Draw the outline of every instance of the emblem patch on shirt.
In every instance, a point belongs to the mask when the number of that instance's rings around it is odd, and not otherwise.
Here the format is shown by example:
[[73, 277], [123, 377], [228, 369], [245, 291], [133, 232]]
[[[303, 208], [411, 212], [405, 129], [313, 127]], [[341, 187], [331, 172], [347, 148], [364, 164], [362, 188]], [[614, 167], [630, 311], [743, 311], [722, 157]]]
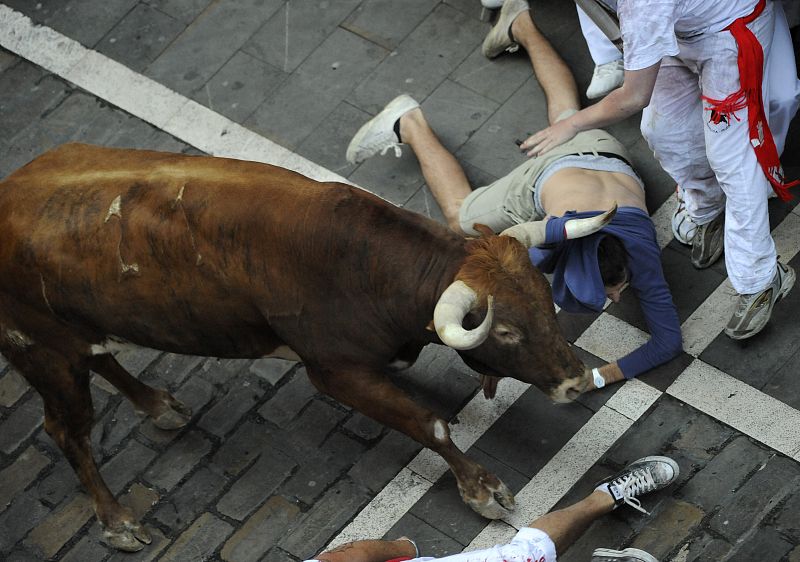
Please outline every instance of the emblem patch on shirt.
[[713, 133], [719, 133], [727, 130], [730, 126], [730, 116], [721, 113], [714, 109], [712, 109], [709, 114], [709, 118], [707, 122], [707, 126]]

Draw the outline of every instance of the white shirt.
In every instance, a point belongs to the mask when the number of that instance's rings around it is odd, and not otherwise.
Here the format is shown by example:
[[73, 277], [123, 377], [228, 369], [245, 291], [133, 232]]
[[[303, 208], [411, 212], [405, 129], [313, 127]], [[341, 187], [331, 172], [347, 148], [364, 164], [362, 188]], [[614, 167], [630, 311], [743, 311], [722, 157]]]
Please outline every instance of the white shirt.
[[624, 47], [624, 69], [629, 70], [640, 70], [653, 65], [666, 56], [677, 56], [680, 50], [678, 42], [703, 34], [721, 31], [736, 19], [748, 15], [753, 11], [759, 0], [601, 0], [618, 12]]

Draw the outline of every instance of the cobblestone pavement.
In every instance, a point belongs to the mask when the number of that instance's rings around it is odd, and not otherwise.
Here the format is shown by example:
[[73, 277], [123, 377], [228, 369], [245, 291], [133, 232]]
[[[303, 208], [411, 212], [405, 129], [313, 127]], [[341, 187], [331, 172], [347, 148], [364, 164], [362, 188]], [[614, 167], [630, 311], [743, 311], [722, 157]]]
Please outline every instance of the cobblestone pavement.
[[[193, 422], [177, 432], [159, 431], [101, 378], [92, 385], [96, 423], [92, 436], [95, 457], [112, 492], [141, 517], [153, 534], [153, 543], [136, 555], [115, 552], [104, 544], [88, 498], [64, 458], [43, 430], [41, 399], [0, 357], [0, 559], [16, 562], [49, 559], [76, 561], [209, 560], [283, 562], [310, 557], [333, 539], [366, 534], [416, 536], [424, 554], [440, 555], [490, 543], [536, 515], [578, 499], [599, 479], [641, 456], [662, 453], [675, 457], [682, 470], [677, 486], [643, 500], [651, 515], [621, 510], [595, 524], [560, 560], [586, 562], [593, 548], [634, 546], [675, 562], [734, 560], [800, 562], [800, 351], [797, 345], [800, 290], [778, 306], [764, 335], [741, 344], [719, 334], [731, 298], [723, 263], [703, 272], [692, 269], [685, 248], [665, 237], [662, 258], [683, 325], [686, 353], [637, 381], [595, 392], [566, 407], [551, 404], [536, 390], [501, 384], [510, 394], [502, 408], [475, 397], [478, 377], [445, 348], [428, 348], [413, 369], [393, 377], [418, 400], [449, 418], [455, 433], [483, 424], [481, 432], [465, 442], [471, 456], [496, 472], [518, 495], [520, 515], [505, 523], [488, 524], [461, 503], [452, 476], [426, 460], [417, 444], [314, 391], [301, 364], [279, 360], [248, 361], [179, 356], [147, 349], [119, 354], [120, 361], [139, 379], [168, 389], [194, 409]], [[544, 126], [544, 97], [524, 55], [511, 55], [487, 62], [478, 48], [487, 29], [477, 0], [307, 0], [1, 0], [0, 27], [0, 178], [49, 148], [70, 140], [192, 153], [242, 154], [265, 138], [278, 144], [275, 153], [311, 170], [337, 174], [396, 203], [442, 220], [412, 156], [374, 158], [357, 167], [344, 162], [345, 144], [361, 124], [401, 91], [416, 96], [444, 143], [458, 155], [474, 185], [485, 185], [522, 160], [512, 141]], [[595, 316], [558, 315], [563, 328], [589, 366], [616, 357], [645, 337], [635, 297], [627, 292], [622, 302]], [[572, 67], [584, 91], [592, 68], [571, 2], [533, 1], [535, 20]], [[647, 205], [664, 233], [674, 187], [652, 158], [633, 118], [611, 129], [630, 149], [647, 185]], [[771, 220], [782, 256], [800, 268], [800, 216], [793, 204], [770, 201]], [[783, 159], [789, 177], [800, 177], [800, 136], [795, 126]], [[60, 34], [28, 44], [24, 15]], [[165, 117], [159, 113], [172, 102], [183, 104], [179, 114]], [[225, 141], [228, 130], [244, 136]]]

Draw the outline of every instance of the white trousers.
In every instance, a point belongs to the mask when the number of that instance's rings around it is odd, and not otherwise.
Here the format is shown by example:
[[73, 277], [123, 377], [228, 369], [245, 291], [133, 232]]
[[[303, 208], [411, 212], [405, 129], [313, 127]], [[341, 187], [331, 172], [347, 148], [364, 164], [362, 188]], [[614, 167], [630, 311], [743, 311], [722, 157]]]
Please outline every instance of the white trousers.
[[[775, 2], [775, 28], [772, 44], [772, 54], [769, 60], [769, 100], [767, 110], [770, 126], [779, 154], [783, 152], [790, 122], [797, 112], [800, 102], [800, 81], [790, 69], [795, 69], [795, 59], [787, 17], [784, 12], [785, 4], [793, 11], [800, 11], [800, 5], [794, 0], [784, 0], [780, 2]], [[599, 65], [623, 58], [622, 54], [580, 7], [577, 7], [581, 28], [595, 65]]]
[[[678, 57], [667, 57], [662, 62], [650, 104], [643, 112], [641, 131], [664, 169], [684, 190], [686, 207], [691, 217], [700, 225], [707, 223], [725, 210], [725, 262], [729, 278], [737, 292], [747, 294], [759, 292], [768, 286], [776, 271], [776, 251], [770, 232], [767, 208], [767, 198], [771, 188], [750, 144], [747, 108], [743, 109], [715, 124], [701, 94], [714, 99], [723, 99], [740, 88], [737, 59], [738, 47], [730, 31], [701, 35], [691, 41], [679, 41], [680, 51]], [[769, 1], [762, 14], [748, 26], [762, 46], [766, 62], [770, 59], [775, 15], [773, 3]], [[768, 65], [765, 61], [764, 99], [769, 100]], [[793, 66], [790, 75], [794, 81], [796, 73]]]

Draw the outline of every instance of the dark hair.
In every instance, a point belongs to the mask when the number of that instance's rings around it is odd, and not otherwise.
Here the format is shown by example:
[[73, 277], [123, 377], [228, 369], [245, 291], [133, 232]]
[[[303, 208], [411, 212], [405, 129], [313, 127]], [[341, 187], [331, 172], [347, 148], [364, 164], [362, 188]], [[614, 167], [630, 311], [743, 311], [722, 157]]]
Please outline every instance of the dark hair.
[[598, 263], [602, 280], [607, 287], [616, 285], [625, 281], [627, 272], [627, 253], [620, 239], [612, 235], [605, 235], [599, 243], [597, 253]]

